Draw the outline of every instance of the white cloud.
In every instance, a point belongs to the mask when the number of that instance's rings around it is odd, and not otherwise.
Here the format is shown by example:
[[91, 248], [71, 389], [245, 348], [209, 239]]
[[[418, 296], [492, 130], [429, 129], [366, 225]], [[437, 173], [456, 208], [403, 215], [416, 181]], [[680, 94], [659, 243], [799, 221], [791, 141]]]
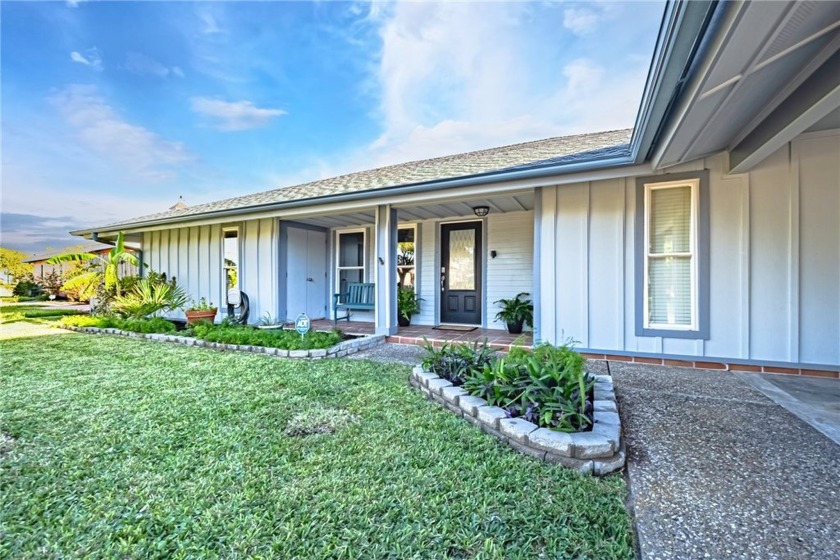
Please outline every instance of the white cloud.
[[[490, 3], [482, 6], [480, 18], [476, 17], [475, 4], [400, 3], [376, 15], [383, 44], [376, 77], [381, 94], [379, 110], [384, 131], [366, 150], [351, 157], [354, 161], [371, 166], [450, 154], [560, 135], [632, 126], [646, 70], [645, 61], [609, 69], [590, 59], [560, 49], [528, 31], [533, 23], [530, 6], [523, 3]], [[562, 17], [579, 32], [597, 23], [597, 17], [580, 10]]]
[[86, 50], [84, 55], [77, 51], [72, 51], [70, 54], [70, 59], [75, 62], [91, 67], [95, 70], [100, 71], [103, 69], [101, 57], [96, 47]]
[[564, 27], [568, 29], [577, 35], [586, 35], [593, 32], [599, 23], [600, 18], [598, 14], [591, 10], [583, 8], [566, 8], [564, 11], [564, 18], [563, 23]]
[[227, 131], [245, 130], [265, 126], [273, 119], [287, 113], [280, 109], [256, 107], [251, 101], [246, 100], [230, 102], [203, 97], [192, 97], [190, 101], [192, 110], [197, 113], [213, 120], [216, 128]]
[[563, 70], [563, 74], [567, 79], [567, 83], [566, 88], [569, 95], [581, 95], [588, 94], [598, 89], [601, 84], [603, 75], [603, 69], [597, 64], [592, 61], [585, 59], [577, 59], [564, 66]]
[[70, 7], [71, 8], [77, 8], [79, 5], [88, 0], [66, 0], [66, 6]]
[[153, 181], [170, 179], [175, 176], [178, 167], [195, 159], [182, 143], [165, 140], [144, 127], [128, 123], [122, 119], [115, 109], [108, 104], [93, 85], [70, 85], [52, 96], [50, 100], [70, 125], [74, 127], [78, 136], [87, 147], [116, 166], [122, 166], [129, 172]]
[[167, 79], [170, 75], [183, 78], [184, 76], [183, 70], [179, 66], [168, 67], [156, 60], [146, 55], [135, 52], [128, 52], [124, 68], [133, 73], [141, 76], [145, 76], [149, 75]]
[[[529, 107], [522, 103], [527, 79], [516, 55], [522, 51], [520, 37], [510, 31], [514, 23], [528, 8], [522, 4], [488, 4], [477, 19], [474, 7], [469, 4], [440, 4], [406, 3], [396, 5], [391, 14], [382, 14], [381, 36], [383, 45], [378, 72], [384, 132], [371, 148], [383, 154], [383, 161], [393, 160], [386, 152], [406, 152], [406, 146], [418, 146], [418, 154], [427, 150], [419, 147], [437, 143], [439, 154], [464, 147], [474, 148], [492, 145], [489, 139], [482, 141], [479, 134], [465, 132], [470, 127], [491, 129], [508, 120], [524, 123], [537, 121], [528, 117]], [[510, 141], [515, 142], [528, 131], [521, 130]], [[459, 135], [451, 136], [455, 128]]]

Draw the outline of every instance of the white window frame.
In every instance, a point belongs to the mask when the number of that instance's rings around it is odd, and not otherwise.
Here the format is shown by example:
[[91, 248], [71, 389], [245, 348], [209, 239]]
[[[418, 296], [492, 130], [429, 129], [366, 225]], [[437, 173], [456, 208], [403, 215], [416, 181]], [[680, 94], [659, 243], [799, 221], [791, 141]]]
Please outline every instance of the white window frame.
[[[361, 228], [355, 228], [339, 229], [335, 230], [335, 277], [334, 281], [335, 287], [335, 293], [340, 293], [340, 272], [343, 270], [362, 270], [362, 281], [366, 283], [368, 275], [367, 265], [368, 263], [368, 229], [363, 227]], [[344, 234], [359, 233], [363, 233], [363, 247], [362, 266], [340, 266], [340, 236]]]
[[[658, 330], [685, 331], [698, 331], [699, 304], [698, 299], [698, 230], [700, 178], [666, 182], [648, 183], [644, 185], [644, 244], [643, 325], [645, 329]], [[665, 258], [670, 257], [690, 257], [690, 298], [691, 322], [687, 325], [675, 325], [650, 322], [650, 294], [649, 265], [652, 258]], [[651, 193], [655, 190], [691, 187], [690, 230], [689, 252], [671, 253], [650, 253], [650, 225]]]
[[[241, 234], [239, 226], [222, 227], [222, 248], [221, 253], [222, 263], [222, 282], [224, 299], [227, 301], [228, 287], [228, 269], [235, 268], [237, 272], [237, 283], [236, 288], [242, 291], [242, 257]], [[236, 267], [231, 267], [226, 264], [225, 246], [225, 241], [231, 232], [236, 234], [237, 258]]]
[[417, 265], [419, 252], [418, 233], [418, 225], [415, 223], [411, 223], [407, 224], [398, 224], [398, 232], [401, 230], [412, 229], [414, 232], [414, 265], [396, 265], [398, 273], [396, 277], [400, 278], [399, 273], [400, 269], [414, 269], [415, 283], [414, 288], [417, 292], [417, 284], [419, 283], [418, 270]]

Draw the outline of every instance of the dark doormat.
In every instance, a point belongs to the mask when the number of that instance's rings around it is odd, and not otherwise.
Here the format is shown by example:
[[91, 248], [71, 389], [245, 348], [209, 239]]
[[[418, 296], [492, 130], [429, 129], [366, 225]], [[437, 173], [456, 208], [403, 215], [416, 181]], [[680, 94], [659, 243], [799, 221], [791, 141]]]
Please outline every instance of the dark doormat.
[[475, 326], [471, 326], [449, 325], [441, 325], [433, 327], [433, 330], [451, 331], [464, 332], [470, 332], [475, 330], [479, 327]]

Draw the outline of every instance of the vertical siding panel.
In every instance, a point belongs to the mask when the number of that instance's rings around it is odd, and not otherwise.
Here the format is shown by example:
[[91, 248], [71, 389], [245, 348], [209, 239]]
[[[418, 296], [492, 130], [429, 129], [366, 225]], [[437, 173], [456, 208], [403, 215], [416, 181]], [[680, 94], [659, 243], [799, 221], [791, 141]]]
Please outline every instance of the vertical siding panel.
[[437, 242], [435, 221], [425, 221], [417, 224], [420, 240], [419, 251], [421, 256], [420, 261], [420, 268], [418, 272], [420, 295], [423, 300], [420, 305], [420, 311], [411, 322], [420, 325], [433, 325], [436, 321], [437, 291], [439, 290], [438, 277], [436, 273], [436, 248]]
[[789, 343], [788, 359], [792, 361], [799, 361], [800, 357], [800, 256], [800, 186], [799, 143], [793, 143], [788, 153], [789, 161], [789, 263], [788, 267], [789, 279], [788, 299]]
[[635, 281], [634, 277], [636, 248], [635, 247], [636, 183], [634, 179], [625, 180], [625, 195], [624, 199], [625, 205], [624, 230], [624, 345], [616, 350], [634, 351], [638, 349], [638, 341], [635, 335]]
[[794, 142], [795, 160], [798, 164], [800, 225], [799, 322], [799, 339], [800, 361], [818, 364], [840, 364], [840, 187], [840, 166], [836, 157], [840, 150], [840, 134], [811, 137]]
[[715, 294], [710, 303], [710, 338], [705, 345], [705, 354], [712, 356], [737, 356], [740, 352], [741, 324], [741, 255], [743, 243], [742, 234], [743, 228], [742, 223], [741, 194], [742, 182], [740, 177], [723, 177], [719, 158], [710, 158], [710, 217], [709, 266], [710, 294]]
[[179, 260], [178, 256], [179, 230], [175, 229], [169, 230], [168, 255], [168, 268], [170, 276], [179, 279]]
[[158, 232], [152, 231], [147, 233], [147, 244], [144, 244], [144, 260], [148, 267], [146, 270], [158, 270], [157, 262], [159, 251], [157, 241], [156, 243]]
[[200, 260], [199, 255], [201, 241], [199, 235], [200, 227], [193, 227], [188, 230], [189, 245], [188, 248], [188, 276], [184, 279], [188, 282], [182, 285], [188, 290], [192, 297], [196, 297], [200, 292], [200, 278], [204, 275], [204, 271], [200, 267]]
[[790, 263], [789, 238], [789, 213], [790, 191], [788, 183], [788, 147], [783, 147], [750, 173], [750, 230], [751, 252], [750, 295], [751, 306], [749, 323], [753, 326], [750, 337], [751, 359], [784, 361], [789, 359], [790, 325], [787, 312], [780, 310], [780, 302], [788, 303], [790, 286], [787, 269]]
[[[502, 322], [495, 321], [494, 317], [500, 309], [493, 303], [502, 298], [511, 298], [521, 292], [533, 293], [533, 276], [522, 271], [533, 271], [534, 219], [533, 212], [515, 212], [504, 214], [491, 214], [487, 220], [487, 245], [484, 252], [487, 260], [487, 291], [484, 297], [485, 302], [488, 328], [503, 329], [507, 326]], [[494, 249], [497, 253], [496, 259], [490, 258], [490, 253]]]
[[615, 249], [615, 282], [614, 287], [616, 294], [616, 311], [618, 315], [616, 323], [618, 331], [615, 345], [617, 349], [625, 350], [625, 325], [626, 293], [624, 280], [626, 251], [626, 201], [628, 178], [621, 178], [619, 182], [618, 205], [617, 209], [619, 225], [616, 232]]
[[192, 297], [197, 297], [202, 294], [210, 294], [210, 270], [209, 266], [210, 244], [210, 226], [199, 226], [198, 230], [198, 241], [199, 245], [198, 252], [198, 269], [200, 273], [196, 283], [197, 288]]
[[250, 296], [251, 310], [251, 317], [257, 320], [265, 312], [264, 307], [265, 303], [260, 292], [260, 256], [259, 252], [260, 224], [258, 220], [250, 220], [243, 223], [240, 229], [240, 233], [243, 237], [241, 258], [244, 277], [243, 290]]
[[170, 230], [160, 230], [160, 245], [161, 249], [160, 254], [160, 272], [164, 272], [171, 277], [169, 252], [170, 250]]
[[588, 257], [589, 263], [588, 292], [589, 342], [586, 347], [618, 349], [623, 348], [623, 300], [622, 296], [624, 280], [623, 272], [624, 212], [624, 180], [619, 179], [591, 183]]
[[162, 235], [163, 232], [159, 230], [155, 232], [155, 270], [158, 272], [162, 272], [165, 266], [164, 263], [164, 249]]
[[178, 260], [178, 278], [182, 285], [190, 281], [189, 254], [189, 245], [190, 241], [189, 236], [189, 228], [180, 228], [179, 233]]
[[273, 281], [274, 259], [272, 258], [273, 220], [269, 219], [264, 219], [259, 221], [258, 259], [259, 267], [259, 296], [262, 303], [262, 313], [258, 316], [252, 316], [252, 320], [258, 320], [264, 313], [270, 313], [273, 318], [277, 315], [277, 311], [274, 301], [275, 285]]
[[[141, 249], [143, 256], [142, 262], [148, 265], [150, 262], [151, 256], [151, 246], [152, 232], [143, 232], [141, 238]], [[142, 276], [145, 276], [145, 274], [142, 270], [137, 272]]]
[[222, 269], [223, 256], [222, 249], [222, 230], [220, 225], [214, 224], [209, 227], [207, 242], [206, 242], [209, 249], [206, 272], [207, 272], [207, 292], [200, 295], [208, 298], [218, 305], [223, 301], [222, 294]]
[[750, 332], [751, 326], [750, 319], [751, 309], [750, 286], [751, 277], [750, 202], [750, 174], [743, 174], [741, 178], [740, 190], [741, 194], [741, 249], [740, 270], [741, 274], [740, 293], [740, 313], [741, 329], [739, 335], [740, 351], [737, 357], [747, 359], [751, 356], [750, 343]]
[[580, 269], [588, 267], [585, 249], [587, 222], [587, 212], [588, 200], [586, 183], [560, 187], [557, 192], [557, 264], [556, 286], [557, 300], [557, 321], [560, 331], [557, 341], [570, 337], [580, 342], [583, 347], [587, 347], [585, 314], [586, 310], [584, 275]]
[[591, 232], [591, 200], [592, 182], [587, 182], [581, 186], [585, 194], [582, 197], [582, 202], [585, 206], [584, 217], [581, 226], [581, 239], [580, 250], [582, 258], [580, 269], [581, 300], [582, 304], [581, 315], [581, 328], [582, 338], [579, 340], [584, 347], [590, 347], [591, 343], [589, 318], [590, 316], [590, 305], [589, 280], [591, 264], [590, 244]]

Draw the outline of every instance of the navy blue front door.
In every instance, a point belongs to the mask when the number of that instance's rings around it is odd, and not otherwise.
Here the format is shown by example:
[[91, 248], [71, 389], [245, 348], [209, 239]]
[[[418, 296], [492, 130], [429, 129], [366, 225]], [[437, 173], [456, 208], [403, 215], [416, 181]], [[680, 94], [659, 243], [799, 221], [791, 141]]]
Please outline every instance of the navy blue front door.
[[467, 222], [465, 223], [443, 224], [441, 228], [441, 275], [440, 279], [441, 299], [441, 322], [446, 323], [481, 324], [482, 280], [481, 276], [482, 264], [482, 222]]

